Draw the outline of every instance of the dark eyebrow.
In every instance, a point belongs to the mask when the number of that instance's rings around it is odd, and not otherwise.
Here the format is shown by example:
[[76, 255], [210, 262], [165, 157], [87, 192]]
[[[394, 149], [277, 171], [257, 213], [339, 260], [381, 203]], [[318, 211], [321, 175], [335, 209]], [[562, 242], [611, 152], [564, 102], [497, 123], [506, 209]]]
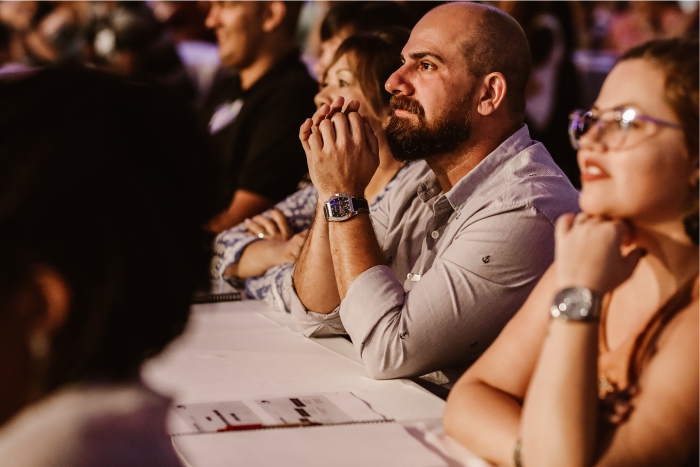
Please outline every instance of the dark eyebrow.
[[420, 60], [421, 58], [428, 57], [432, 57], [436, 60], [441, 63], [444, 63], [444, 59], [438, 55], [434, 53], [426, 51], [422, 51], [424, 52], [416, 52], [409, 54], [408, 55], [409, 58], [413, 60]]

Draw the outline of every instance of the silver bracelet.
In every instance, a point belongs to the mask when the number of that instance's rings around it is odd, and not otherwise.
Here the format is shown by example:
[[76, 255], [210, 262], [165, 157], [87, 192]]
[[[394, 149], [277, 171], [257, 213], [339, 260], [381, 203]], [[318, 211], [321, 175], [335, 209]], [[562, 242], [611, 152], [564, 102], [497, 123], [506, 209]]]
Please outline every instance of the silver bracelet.
[[521, 453], [522, 455], [522, 447], [521, 438], [518, 438], [515, 445], [513, 456], [515, 467], [523, 467]]

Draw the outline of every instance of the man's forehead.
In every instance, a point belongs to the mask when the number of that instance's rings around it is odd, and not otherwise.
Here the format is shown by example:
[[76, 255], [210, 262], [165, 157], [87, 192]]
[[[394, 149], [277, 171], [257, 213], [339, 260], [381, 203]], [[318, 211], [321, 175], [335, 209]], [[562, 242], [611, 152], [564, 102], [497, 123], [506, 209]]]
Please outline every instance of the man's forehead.
[[408, 42], [402, 52], [405, 58], [416, 52], [430, 52], [446, 59], [456, 54], [460, 54], [461, 46], [469, 36], [473, 18], [472, 14], [467, 16], [464, 8], [451, 8], [439, 7], [425, 15], [417, 24], [412, 31]]
[[402, 51], [403, 59], [417, 59], [429, 54], [441, 61], [447, 61], [452, 60], [455, 56], [460, 54], [460, 46], [465, 38], [447, 34], [440, 28], [423, 28], [414, 30]]

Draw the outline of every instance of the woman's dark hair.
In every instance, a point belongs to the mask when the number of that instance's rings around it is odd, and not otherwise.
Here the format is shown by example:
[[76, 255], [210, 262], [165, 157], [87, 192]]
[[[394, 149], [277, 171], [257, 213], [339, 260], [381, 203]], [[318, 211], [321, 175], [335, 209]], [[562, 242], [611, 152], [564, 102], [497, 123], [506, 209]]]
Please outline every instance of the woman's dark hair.
[[342, 2], [331, 2], [331, 7], [321, 23], [320, 30], [320, 38], [323, 43], [343, 31], [350, 35], [358, 33], [381, 31], [391, 27], [402, 27], [410, 30], [414, 27], [418, 19], [414, 13], [403, 5], [395, 2], [381, 1], [346, 1]]
[[133, 377], [142, 361], [160, 351], [185, 328], [192, 291], [206, 281], [209, 256], [201, 226], [224, 206], [214, 158], [209, 151], [206, 134], [197, 127], [195, 117], [169, 96], [147, 86], [132, 84], [85, 69], [48, 69], [19, 81], [0, 84], [0, 282], [0, 290], [10, 290], [31, 281], [33, 268], [48, 265], [63, 278], [71, 291], [69, 318], [52, 340], [46, 388], [50, 391], [66, 383], [94, 378], [117, 380]]
[[408, 40], [411, 32], [407, 29], [396, 27], [381, 32], [356, 34], [349, 37], [339, 46], [332, 60], [331, 65], [347, 53], [349, 63], [355, 77], [358, 81], [363, 93], [367, 98], [375, 115], [380, 117], [384, 109], [388, 106], [391, 95], [384, 88], [384, 84], [392, 73], [402, 66], [401, 51]]
[[[699, 134], [700, 128], [699, 105], [699, 76], [700, 72], [699, 43], [697, 38], [675, 38], [651, 41], [630, 49], [620, 58], [620, 62], [635, 59], [644, 60], [662, 70], [665, 76], [664, 95], [666, 102], [676, 115], [682, 128], [689, 156], [697, 162], [699, 157]], [[686, 231], [695, 244], [698, 244], [699, 231], [698, 198], [698, 186], [694, 186], [684, 218]]]

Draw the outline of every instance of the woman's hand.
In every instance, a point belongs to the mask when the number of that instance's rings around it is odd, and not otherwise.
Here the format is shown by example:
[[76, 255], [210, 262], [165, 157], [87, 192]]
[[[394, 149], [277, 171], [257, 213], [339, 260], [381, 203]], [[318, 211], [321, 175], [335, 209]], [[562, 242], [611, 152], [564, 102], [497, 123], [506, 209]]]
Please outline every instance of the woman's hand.
[[254, 242], [260, 246], [259, 252], [262, 252], [265, 259], [265, 271], [271, 267], [286, 264], [294, 263], [298, 257], [308, 234], [308, 229], [291, 236], [288, 240], [281, 240], [275, 239], [265, 242]]
[[272, 209], [270, 218], [260, 215], [255, 216], [251, 219], [244, 220], [244, 224], [250, 234], [266, 240], [280, 240], [285, 241], [292, 238], [292, 232], [283, 214], [276, 209]]
[[556, 246], [555, 250], [557, 281], [559, 289], [576, 286], [582, 286], [604, 294], [614, 289], [630, 277], [640, 259], [646, 252], [642, 249], [630, 245], [633, 234], [631, 225], [623, 221], [605, 219], [581, 213], [577, 215], [569, 214], [562, 215], [557, 221], [555, 234]]
[[243, 279], [250, 277], [264, 275], [268, 269], [274, 266], [285, 264], [294, 263], [298, 257], [308, 234], [308, 229], [294, 235], [288, 240], [275, 239], [262, 242], [259, 241], [253, 242], [244, 249], [239, 262], [233, 264], [226, 269], [223, 277], [237, 277]]

